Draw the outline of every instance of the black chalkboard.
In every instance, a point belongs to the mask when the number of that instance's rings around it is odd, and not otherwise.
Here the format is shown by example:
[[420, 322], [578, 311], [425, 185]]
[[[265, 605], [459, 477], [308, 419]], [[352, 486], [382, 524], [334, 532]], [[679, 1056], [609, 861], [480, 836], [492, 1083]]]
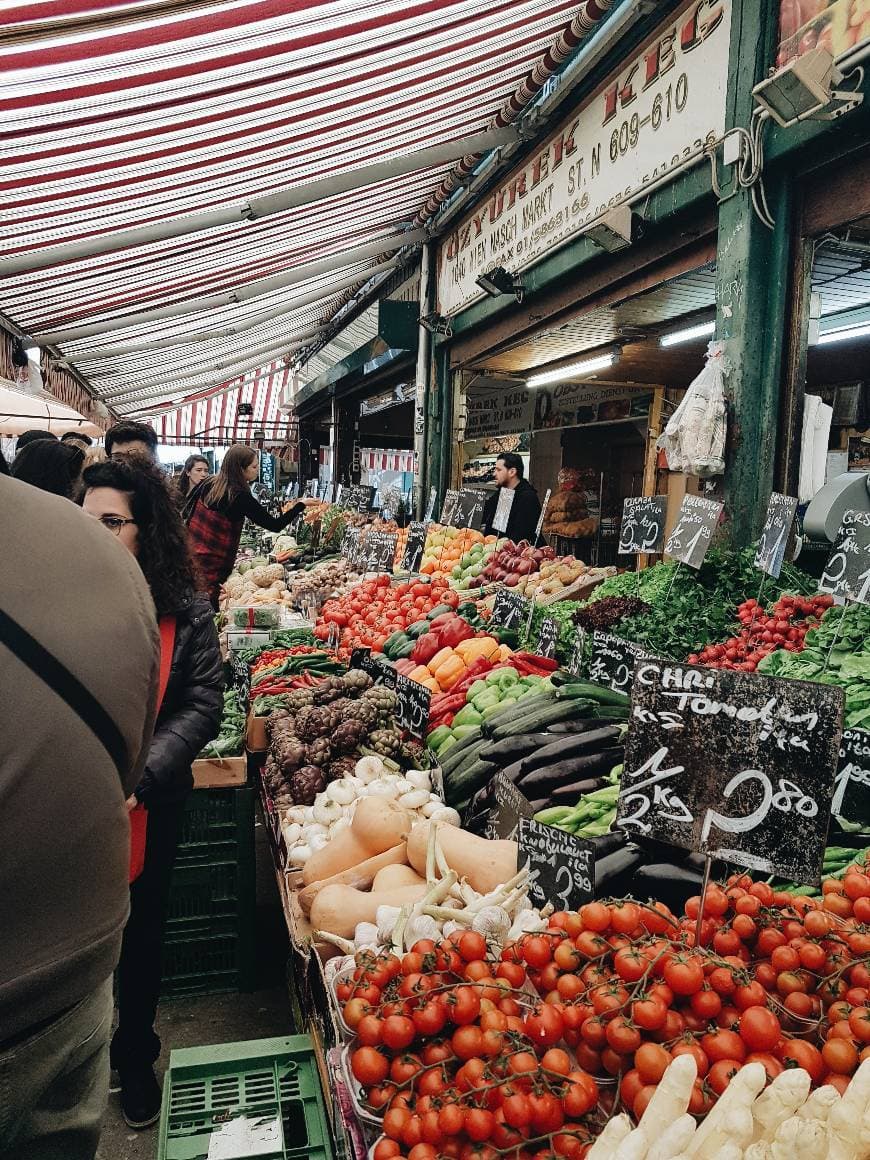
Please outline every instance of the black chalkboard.
[[818, 882], [827, 835], [841, 733], [843, 692], [840, 688], [751, 674], [702, 668], [657, 660], [640, 660], [636, 666], [616, 825], [630, 835], [638, 834], [716, 857], [767, 874], [775, 873], [803, 883]]
[[529, 897], [533, 907], [542, 908], [549, 902], [558, 910], [573, 911], [594, 898], [595, 867], [594, 844], [566, 832], [522, 816], [519, 822], [518, 839], [519, 843], [518, 866], [528, 866], [530, 872]]
[[511, 781], [500, 772], [495, 774], [492, 783], [492, 805], [484, 825], [483, 836], [490, 839], [512, 839], [516, 838], [520, 817], [531, 818], [532, 812], [530, 803]]
[[365, 485], [353, 485], [343, 490], [341, 505], [346, 510], [356, 511], [362, 514], [366, 514], [372, 509], [375, 488]]
[[575, 632], [572, 646], [571, 655], [567, 667], [568, 670], [571, 675], [577, 677], [581, 676], [584, 666], [584, 661], [586, 642], [586, 632], [582, 627], [578, 627]]
[[234, 650], [230, 655], [230, 661], [234, 685], [236, 689], [236, 696], [237, 704], [241, 712], [247, 713], [250, 699], [251, 678], [250, 665]]
[[840, 745], [838, 769], [834, 789], [831, 813], [849, 823], [860, 824], [865, 832], [870, 830], [870, 731], [859, 729], [850, 729], [843, 732]]
[[382, 518], [386, 520], [395, 519], [399, 507], [402, 502], [403, 497], [401, 488], [395, 484], [391, 484], [381, 496], [381, 512]]
[[455, 526], [477, 530], [481, 530], [483, 510], [487, 497], [487, 493], [481, 489], [463, 488], [460, 492], [452, 522]]
[[369, 532], [366, 542], [366, 571], [392, 574], [397, 541], [397, 535], [393, 533], [375, 532]]
[[870, 603], [870, 512], [849, 510], [845, 512], [839, 532], [819, 585], [819, 590], [866, 604]]
[[401, 674], [396, 673], [395, 682], [395, 689], [397, 697], [397, 717], [399, 725], [420, 740], [424, 739], [428, 728], [431, 693], [429, 689]]
[[433, 517], [435, 504], [437, 496], [437, 492], [435, 487], [430, 488], [428, 503], [424, 516], [424, 522], [429, 523]]
[[409, 573], [418, 571], [422, 558], [427, 535], [427, 525], [423, 522], [411, 522], [408, 527], [408, 535], [401, 563], [401, 570]]
[[684, 495], [677, 521], [665, 545], [665, 554], [695, 569], [700, 568], [718, 524], [723, 505], [716, 501], [693, 495]]
[[342, 538], [340, 550], [340, 554], [352, 565], [356, 562], [359, 552], [360, 528], [347, 527]]
[[799, 501], [795, 498], [774, 492], [770, 497], [765, 521], [754, 562], [756, 568], [775, 578], [779, 577], [781, 571], [790, 534]]
[[635, 643], [596, 629], [592, 637], [592, 650], [588, 675], [589, 680], [607, 687], [616, 692], [630, 694], [633, 681], [635, 663], [638, 659], [651, 657], [650, 653]]
[[454, 489], [446, 489], [441, 511], [440, 522], [443, 525], [449, 525], [458, 526], [455, 519], [459, 501], [459, 491]]
[[348, 669], [359, 669], [369, 674], [373, 680], [382, 682], [391, 688], [395, 688], [396, 674], [392, 665], [387, 659], [377, 655], [373, 655], [369, 647], [363, 647], [352, 650], [348, 663]]
[[625, 498], [619, 536], [618, 554], [643, 554], [660, 552], [663, 545], [667, 504], [667, 496]]
[[493, 608], [490, 623], [493, 627], [518, 628], [527, 612], [528, 608], [528, 603], [523, 595], [509, 588], [502, 587], [495, 595]]
[[539, 632], [538, 641], [535, 651], [537, 655], [548, 658], [555, 658], [559, 632], [559, 625], [557, 621], [546, 616], [542, 621]]

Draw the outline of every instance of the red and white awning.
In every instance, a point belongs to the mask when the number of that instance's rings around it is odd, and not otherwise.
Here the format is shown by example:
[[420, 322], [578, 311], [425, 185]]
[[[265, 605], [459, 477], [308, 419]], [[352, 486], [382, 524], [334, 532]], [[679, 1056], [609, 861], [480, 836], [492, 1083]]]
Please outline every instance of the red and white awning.
[[[247, 205], [249, 201], [505, 125], [524, 108], [585, 32], [604, 16], [612, 0], [339, 0], [31, 0], [27, 4], [5, 0], [0, 45], [0, 109], [5, 147], [0, 158], [0, 311], [32, 337], [60, 335], [52, 343], [117, 414], [134, 415], [202, 390], [216, 390], [293, 349], [334, 316], [352, 287], [367, 282], [380, 268], [376, 256], [341, 262], [342, 255], [392, 236], [429, 215], [451, 188], [452, 161], [265, 216], [127, 244], [126, 248], [79, 258], [53, 252], [46, 268], [32, 268], [47, 249], [147, 226], [163, 234], [189, 216]], [[244, 301], [200, 302], [332, 258], [331, 269]], [[63, 338], [63, 332], [100, 325], [103, 332]], [[135, 322], [136, 316], [157, 310], [162, 316]]]

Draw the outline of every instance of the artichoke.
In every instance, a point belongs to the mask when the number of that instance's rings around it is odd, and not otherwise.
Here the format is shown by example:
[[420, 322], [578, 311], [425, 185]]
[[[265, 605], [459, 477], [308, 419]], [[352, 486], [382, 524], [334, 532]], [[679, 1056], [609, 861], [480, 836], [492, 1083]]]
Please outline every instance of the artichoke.
[[377, 709], [369, 700], [361, 699], [357, 701], [348, 701], [343, 709], [343, 720], [356, 720], [368, 727], [373, 727], [377, 721], [378, 715]]
[[344, 691], [344, 687], [343, 678], [331, 676], [322, 679], [313, 691], [313, 703], [316, 705], [324, 705], [328, 703], [333, 702], [343, 695]]
[[312, 707], [300, 710], [296, 715], [296, 732], [301, 739], [306, 742], [312, 742], [319, 738], [324, 737], [332, 731], [331, 715], [327, 707]]
[[331, 761], [325, 771], [327, 781], [330, 782], [346, 777], [352, 776], [354, 773], [357, 759], [349, 756], [342, 756]]
[[324, 767], [329, 763], [332, 757], [332, 749], [329, 739], [325, 737], [321, 737], [307, 745], [307, 750], [308, 764]]
[[299, 737], [289, 733], [285, 733], [276, 737], [273, 741], [271, 751], [275, 761], [284, 775], [289, 775], [304, 765], [307, 760], [307, 750], [305, 745]]
[[350, 720], [342, 723], [332, 734], [331, 741], [333, 750], [336, 754], [347, 755], [354, 753], [362, 743], [367, 733], [367, 727], [358, 721]]
[[382, 686], [373, 687], [363, 694], [362, 700], [371, 704], [381, 713], [391, 713], [395, 710], [396, 704], [396, 696], [395, 691]]
[[286, 697], [287, 708], [292, 712], [296, 712], [314, 704], [314, 690], [310, 688], [293, 690]]
[[381, 756], [392, 758], [398, 756], [401, 751], [403, 743], [401, 733], [393, 729], [379, 729], [370, 734], [367, 745]]
[[305, 765], [294, 773], [290, 779], [290, 791], [296, 804], [303, 805], [312, 805], [318, 793], [324, 789], [326, 784], [323, 772], [318, 766], [310, 765]]
[[361, 669], [351, 669], [341, 678], [345, 691], [352, 691], [358, 694], [363, 693], [373, 686], [373, 681], [371, 677]]

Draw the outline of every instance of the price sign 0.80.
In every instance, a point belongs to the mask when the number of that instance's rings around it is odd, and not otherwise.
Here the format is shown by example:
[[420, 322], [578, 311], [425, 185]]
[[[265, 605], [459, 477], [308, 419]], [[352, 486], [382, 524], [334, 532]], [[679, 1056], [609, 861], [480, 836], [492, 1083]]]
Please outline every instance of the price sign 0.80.
[[716, 671], [657, 660], [637, 661], [616, 824], [626, 831], [713, 856], [767, 874], [774, 873], [805, 883], [818, 882], [826, 840], [839, 753], [843, 700], [842, 689], [816, 684], [727, 671]]
[[820, 591], [851, 599], [861, 603], [870, 604], [870, 512], [850, 510], [845, 512], [838, 535], [819, 585]]

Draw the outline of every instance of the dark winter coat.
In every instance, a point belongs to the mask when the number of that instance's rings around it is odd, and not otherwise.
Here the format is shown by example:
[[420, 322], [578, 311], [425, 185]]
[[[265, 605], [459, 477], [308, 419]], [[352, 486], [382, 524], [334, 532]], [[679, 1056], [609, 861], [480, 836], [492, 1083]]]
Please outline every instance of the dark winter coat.
[[175, 639], [170, 674], [149, 750], [144, 773], [135, 791], [137, 798], [149, 807], [182, 801], [193, 787], [191, 764], [205, 744], [216, 737], [219, 731], [223, 702], [224, 672], [212, 606], [202, 594], [190, 598], [177, 614]]
[[498, 489], [486, 502], [483, 513], [483, 529], [485, 535], [504, 534], [511, 540], [517, 542], [524, 540], [533, 541], [541, 509], [541, 504], [536, 491], [526, 479], [521, 479], [514, 491], [514, 498], [505, 533], [496, 532], [492, 525], [498, 503], [499, 493]]

